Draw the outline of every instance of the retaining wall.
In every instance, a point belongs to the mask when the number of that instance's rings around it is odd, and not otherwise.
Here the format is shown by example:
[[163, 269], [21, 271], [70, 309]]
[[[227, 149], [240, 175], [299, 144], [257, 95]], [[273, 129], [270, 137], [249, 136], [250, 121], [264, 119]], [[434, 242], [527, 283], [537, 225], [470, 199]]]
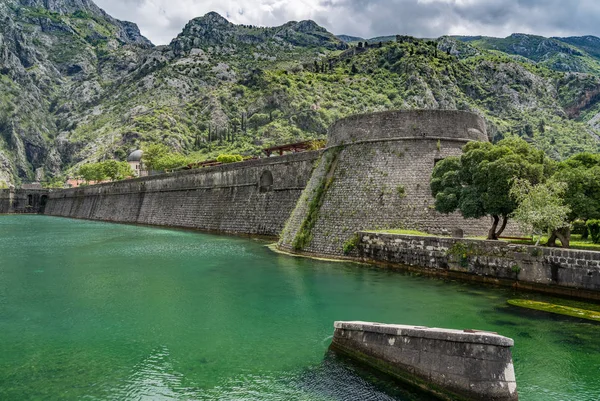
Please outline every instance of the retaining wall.
[[513, 401], [518, 399], [511, 348], [514, 344], [513, 340], [493, 333], [468, 330], [451, 330], [399, 325], [390, 325], [362, 322], [336, 322], [334, 335], [331, 346], [335, 351], [341, 352], [403, 381], [420, 387], [446, 400]]
[[49, 215], [106, 221], [195, 228], [212, 231], [275, 236], [279, 234], [309, 179], [319, 152], [305, 152], [279, 157], [262, 159], [122, 181], [73, 189], [54, 191], [50, 194], [45, 214]]
[[589, 299], [600, 299], [600, 252], [509, 244], [501, 241], [490, 241], [441, 237], [432, 237], [360, 232], [357, 253], [362, 260], [380, 262], [394, 265], [411, 266], [441, 274], [447, 274], [463, 278], [516, 286], [521, 288]]

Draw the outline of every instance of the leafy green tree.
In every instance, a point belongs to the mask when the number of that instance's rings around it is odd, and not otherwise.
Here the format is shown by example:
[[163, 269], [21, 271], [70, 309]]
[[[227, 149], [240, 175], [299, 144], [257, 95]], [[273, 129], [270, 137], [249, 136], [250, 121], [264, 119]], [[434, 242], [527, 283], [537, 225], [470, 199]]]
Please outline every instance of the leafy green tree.
[[586, 224], [590, 233], [591, 237], [593, 243], [597, 244], [600, 243], [600, 220], [589, 220]]
[[88, 183], [92, 181], [97, 182], [102, 181], [107, 178], [104, 171], [103, 167], [101, 163], [89, 163], [80, 167], [79, 171], [79, 175]]
[[159, 171], [163, 171], [170, 170], [185, 166], [190, 163], [189, 159], [185, 156], [177, 153], [169, 153], [162, 157], [157, 160], [155, 166], [155, 170]]
[[108, 160], [101, 163], [104, 174], [107, 177], [112, 181], [115, 181], [120, 175], [119, 163], [115, 160]]
[[554, 180], [563, 182], [567, 184], [567, 189], [564, 196], [566, 204], [570, 207], [571, 211], [569, 215], [569, 221], [581, 220], [586, 221], [590, 219], [600, 219], [600, 154], [580, 153], [559, 164], [556, 171], [553, 176]]
[[488, 239], [497, 240], [504, 230], [510, 215], [517, 208], [517, 202], [509, 194], [514, 179], [524, 179], [534, 185], [542, 181], [551, 169], [551, 164], [542, 151], [537, 150], [520, 138], [508, 138], [495, 145], [482, 142], [470, 142], [464, 147], [462, 156], [446, 158], [437, 164], [432, 174], [431, 185], [432, 194], [435, 198], [435, 209], [442, 213], [450, 213], [458, 211], [466, 218], [481, 218], [489, 215], [493, 221], [488, 234]]
[[58, 176], [54, 177], [53, 177], [44, 183], [43, 186], [44, 188], [53, 189], [57, 189], [64, 188], [65, 184], [65, 180], [64, 177]]
[[151, 144], [143, 148], [143, 163], [145, 167], [148, 171], [158, 170], [156, 165], [157, 161], [165, 156], [170, 153], [170, 149], [166, 145], [162, 144]]
[[523, 232], [529, 233], [533, 235], [538, 235], [538, 239], [536, 245], [538, 245], [543, 234], [549, 232], [557, 232], [563, 247], [569, 247], [570, 235], [562, 235], [561, 229], [569, 226], [569, 221], [568, 217], [571, 210], [564, 202], [563, 196], [567, 188], [567, 184], [551, 180], [533, 186], [527, 179], [516, 179], [514, 182], [510, 192], [511, 196], [517, 201], [518, 205], [511, 216], [519, 225]]
[[118, 179], [122, 179], [134, 177], [135, 173], [131, 167], [126, 161], [123, 161], [118, 163], [119, 169]]

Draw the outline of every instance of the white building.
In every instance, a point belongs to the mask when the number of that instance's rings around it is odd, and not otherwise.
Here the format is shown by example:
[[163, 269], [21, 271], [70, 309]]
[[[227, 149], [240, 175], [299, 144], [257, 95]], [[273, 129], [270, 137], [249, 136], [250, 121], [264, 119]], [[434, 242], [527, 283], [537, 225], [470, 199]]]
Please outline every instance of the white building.
[[143, 150], [136, 150], [128, 156], [127, 161], [130, 166], [135, 173], [135, 176], [139, 177], [148, 176], [147, 172], [144, 168], [142, 159], [143, 157]]

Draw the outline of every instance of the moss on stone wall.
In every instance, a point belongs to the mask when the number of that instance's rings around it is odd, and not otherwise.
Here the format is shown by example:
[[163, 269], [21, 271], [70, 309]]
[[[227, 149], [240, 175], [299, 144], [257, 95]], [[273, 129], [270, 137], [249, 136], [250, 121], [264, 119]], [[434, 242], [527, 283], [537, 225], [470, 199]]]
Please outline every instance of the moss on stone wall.
[[314, 189], [314, 193], [308, 204], [308, 211], [292, 243], [292, 247], [296, 251], [302, 250], [310, 244], [313, 238], [312, 231], [318, 219], [321, 207], [326, 193], [333, 181], [334, 177], [333, 173], [336, 166], [338, 157], [342, 147], [336, 147], [331, 149], [324, 157], [325, 166], [324, 167], [324, 174], [318, 186]]

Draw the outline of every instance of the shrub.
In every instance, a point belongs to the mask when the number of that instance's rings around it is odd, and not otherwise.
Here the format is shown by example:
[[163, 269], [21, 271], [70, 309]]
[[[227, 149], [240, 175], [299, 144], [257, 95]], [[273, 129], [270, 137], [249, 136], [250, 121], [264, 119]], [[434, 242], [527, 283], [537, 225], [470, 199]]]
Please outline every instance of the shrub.
[[344, 243], [343, 248], [343, 253], [346, 255], [350, 254], [353, 250], [355, 250], [358, 245], [360, 241], [359, 235], [357, 233], [353, 236]]
[[588, 237], [588, 230], [587, 226], [585, 222], [580, 220], [577, 220], [572, 223], [572, 234], [581, 235], [582, 239], [587, 239]]
[[241, 155], [227, 154], [222, 154], [217, 157], [217, 161], [221, 163], [230, 163], [239, 162], [243, 161], [243, 157]]
[[600, 243], [600, 220], [588, 220], [586, 224], [593, 243], [597, 244]]

